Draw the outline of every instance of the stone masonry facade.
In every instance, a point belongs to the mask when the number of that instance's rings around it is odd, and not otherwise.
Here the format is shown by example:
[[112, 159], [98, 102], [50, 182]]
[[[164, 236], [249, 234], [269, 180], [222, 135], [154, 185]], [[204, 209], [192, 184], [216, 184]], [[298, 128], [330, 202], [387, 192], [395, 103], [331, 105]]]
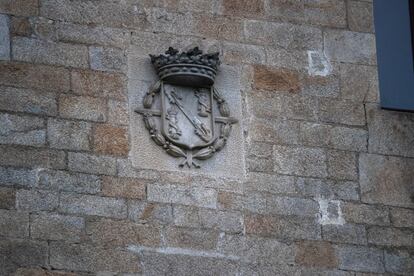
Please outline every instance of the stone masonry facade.
[[[379, 104], [374, 28], [371, 0], [70, 0], [0, 0], [0, 275], [30, 276], [119, 275], [322, 275], [353, 276], [386, 275], [414, 275], [414, 114], [381, 110]], [[128, 101], [128, 62], [130, 48], [143, 55], [163, 52], [169, 45], [183, 50], [199, 45], [203, 50], [220, 52], [223, 63], [239, 70], [243, 111], [242, 119], [246, 172], [245, 180], [196, 174], [135, 168], [130, 162], [131, 134]]]

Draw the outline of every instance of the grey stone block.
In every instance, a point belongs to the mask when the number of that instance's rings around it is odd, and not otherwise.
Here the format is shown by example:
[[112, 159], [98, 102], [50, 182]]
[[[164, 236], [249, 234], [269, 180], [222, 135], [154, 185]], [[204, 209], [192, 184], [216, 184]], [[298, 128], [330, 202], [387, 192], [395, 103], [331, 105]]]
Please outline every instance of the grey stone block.
[[58, 192], [54, 192], [45, 190], [18, 190], [16, 194], [16, 205], [17, 209], [21, 210], [36, 211], [51, 211], [57, 209], [59, 202], [59, 196]]
[[31, 225], [30, 229], [31, 237], [35, 239], [46, 240], [63, 240], [73, 242], [79, 242], [83, 233], [85, 227], [85, 223], [83, 218], [79, 217], [67, 216], [56, 214], [45, 214], [35, 214], [31, 215]]
[[400, 275], [412, 275], [414, 272], [414, 257], [409, 252], [400, 250], [398, 251], [385, 251], [384, 255], [385, 257], [385, 267], [387, 272], [394, 273]]
[[350, 30], [360, 32], [368, 32], [373, 33], [374, 31], [373, 8], [373, 4], [365, 2], [359, 1], [351, 1], [348, 5], [348, 16], [349, 26]]
[[99, 122], [105, 122], [107, 119], [107, 108], [105, 99], [79, 96], [72, 96], [67, 95], [59, 97], [59, 113], [61, 117], [66, 118], [71, 118]]
[[365, 121], [365, 116], [364, 105], [360, 102], [351, 101], [347, 100], [341, 100], [326, 98], [320, 98], [320, 104], [318, 114], [319, 119], [323, 122], [332, 123], [336, 123], [349, 125], [356, 126], [364, 126], [366, 122]]
[[126, 69], [127, 57], [126, 59], [125, 51], [119, 49], [113, 48], [108, 48], [91, 46], [89, 49], [89, 56], [90, 64], [91, 68], [95, 70], [108, 71], [122, 71]]
[[1, 127], [0, 132], [0, 144], [12, 144], [34, 146], [42, 146], [46, 143], [46, 138], [45, 123], [43, 118], [34, 117], [28, 116], [20, 116], [4, 113], [0, 113], [0, 123]]
[[392, 208], [390, 211], [390, 215], [392, 224], [396, 227], [410, 228], [414, 228], [414, 210], [398, 208]]
[[0, 17], [0, 60], [10, 60], [10, 37], [9, 26], [10, 24], [9, 19], [7, 15], [1, 14]]
[[129, 200], [128, 203], [128, 218], [134, 222], [143, 223], [166, 224], [170, 224], [173, 220], [173, 209], [171, 204], [165, 204], [149, 203], [145, 201]]
[[89, 154], [83, 153], [74, 153], [70, 152], [68, 156], [68, 165], [70, 170], [80, 172], [90, 173], [94, 174], [115, 175], [116, 173], [116, 159], [112, 157], [104, 156], [97, 156]]
[[101, 189], [101, 179], [94, 175], [75, 173], [69, 173], [64, 171], [48, 170], [41, 170], [38, 174], [38, 187], [42, 189], [46, 189], [53, 190], [74, 192], [81, 193], [94, 194], [98, 193]]
[[323, 235], [323, 239], [333, 242], [342, 243], [347, 243], [363, 245], [367, 245], [367, 236], [365, 226], [361, 225], [347, 224], [341, 225], [323, 225], [322, 228]]
[[184, 228], [168, 227], [165, 231], [164, 236], [166, 245], [170, 247], [181, 248], [189, 248], [197, 250], [212, 250], [216, 249], [219, 235], [217, 231], [213, 230], [205, 229], [198, 229]]
[[127, 218], [127, 207], [126, 203], [123, 199], [119, 199], [106, 197], [93, 196], [89, 195], [83, 195], [72, 193], [61, 193], [60, 199], [60, 203], [59, 208], [60, 212], [75, 214], [81, 214], [95, 216], [100, 216], [118, 218]]
[[[275, 174], [257, 173], [249, 173], [248, 179], [244, 185], [246, 191], [268, 192], [274, 194], [288, 194], [292, 195], [297, 193], [295, 185], [293, 176], [279, 175]], [[271, 150], [267, 154], [272, 154]]]
[[301, 177], [296, 180], [296, 184], [297, 188], [299, 194], [306, 197], [322, 198], [331, 199], [354, 200], [359, 200], [359, 185], [357, 182], [345, 181], [337, 181], [316, 179], [308, 178], [303, 178]]
[[337, 246], [336, 249], [338, 253], [339, 265], [340, 269], [350, 270], [364, 272], [368, 272], [381, 273], [385, 272], [383, 260], [383, 251], [379, 249], [375, 248], [364, 247], [356, 246]]
[[401, 229], [386, 227], [381, 227], [373, 226], [368, 228], [368, 243], [376, 245], [392, 246], [399, 247], [410, 247], [414, 246], [414, 234], [411, 230], [405, 229]]
[[37, 181], [37, 170], [20, 169], [8, 168], [0, 167], [0, 184], [6, 186], [14, 186], [33, 187], [36, 185]]
[[89, 142], [91, 138], [91, 124], [86, 122], [65, 121], [53, 119], [48, 119], [48, 140], [51, 148], [67, 149], [72, 150], [89, 150], [90, 147]]
[[9, 210], [0, 210], [0, 235], [5, 237], [16, 238], [25, 238], [29, 236], [29, 214], [26, 212], [17, 211]]
[[377, 206], [373, 206], [365, 204], [347, 203], [342, 203], [342, 210], [346, 221], [360, 224], [383, 225], [389, 225], [390, 221], [388, 209], [385, 207]]
[[378, 75], [377, 70], [375, 66], [370, 66], [342, 63], [340, 66], [340, 76], [342, 83], [346, 83], [346, 85], [342, 85], [341, 90], [341, 97], [345, 99], [362, 102], [377, 102], [379, 94], [378, 79]]
[[358, 180], [357, 157], [356, 153], [341, 151], [327, 151], [327, 165], [329, 178], [330, 177], [334, 179], [347, 180]]
[[300, 216], [311, 217], [315, 218], [319, 213], [319, 206], [317, 202], [312, 200], [308, 199], [289, 197], [272, 196], [268, 196], [266, 202], [266, 213], [278, 215], [292, 215], [300, 217]]

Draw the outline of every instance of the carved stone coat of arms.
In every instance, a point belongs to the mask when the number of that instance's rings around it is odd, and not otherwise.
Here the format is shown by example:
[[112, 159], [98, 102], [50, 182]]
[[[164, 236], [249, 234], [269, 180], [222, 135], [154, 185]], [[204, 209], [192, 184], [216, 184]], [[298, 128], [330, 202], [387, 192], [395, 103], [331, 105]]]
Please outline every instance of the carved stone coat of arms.
[[199, 168], [199, 163], [195, 160], [204, 160], [210, 158], [224, 147], [230, 136], [232, 124], [237, 123], [236, 119], [230, 116], [229, 106], [218, 90], [214, 86], [214, 82], [220, 64], [219, 53], [204, 54], [197, 47], [187, 52], [180, 52], [172, 48], [158, 56], [150, 55], [151, 61], [157, 72], [159, 79], [144, 96], [143, 107], [135, 111], [142, 114], [145, 126], [154, 142], [165, 150], [170, 155], [181, 159], [179, 167], [185, 166]]

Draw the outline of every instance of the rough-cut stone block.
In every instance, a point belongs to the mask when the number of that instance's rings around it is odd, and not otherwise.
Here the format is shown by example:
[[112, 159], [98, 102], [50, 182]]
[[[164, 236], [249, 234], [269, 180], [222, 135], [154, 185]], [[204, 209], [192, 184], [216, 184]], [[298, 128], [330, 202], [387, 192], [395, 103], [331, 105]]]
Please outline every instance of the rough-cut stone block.
[[335, 252], [335, 250], [331, 244], [326, 242], [312, 241], [302, 241], [297, 244], [297, 250], [295, 259], [298, 264], [309, 267], [333, 268], [337, 268], [338, 262]]
[[31, 237], [35, 239], [46, 240], [62, 240], [74, 242], [79, 242], [85, 225], [84, 219], [80, 217], [76, 217], [60, 215], [56, 214], [48, 214], [44, 213], [44, 214], [35, 215], [31, 215], [31, 225], [30, 229]]
[[197, 187], [189, 187], [174, 185], [169, 185], [149, 184], [147, 187], [147, 195], [148, 201], [151, 201], [167, 203], [173, 203], [187, 205], [192, 205], [201, 207], [212, 208], [216, 208], [217, 200], [217, 191], [213, 189]]
[[58, 151], [46, 149], [23, 148], [19, 148], [8, 146], [9, 145], [4, 146], [0, 145], [0, 151], [3, 155], [0, 155], [0, 165], [9, 166], [34, 167], [48, 167], [61, 169], [65, 168], [65, 153]]
[[18, 268], [14, 274], [12, 275], [15, 276], [78, 276], [79, 274], [68, 272], [52, 270], [50, 270], [39, 268]]
[[350, 1], [348, 4], [348, 22], [350, 30], [358, 32], [374, 32], [373, 8], [373, 4], [371, 3], [359, 1]]
[[414, 210], [405, 209], [399, 208], [392, 208], [390, 211], [391, 220], [392, 224], [396, 227], [400, 227], [407, 228], [405, 227], [414, 228]]
[[344, 0], [333, 0], [315, 1], [310, 3], [293, 0], [270, 0], [266, 10], [267, 16], [277, 19], [286, 20], [314, 25], [319, 25], [342, 28], [346, 27], [346, 5]]
[[11, 16], [10, 27], [10, 33], [15, 36], [29, 36], [33, 33], [32, 26], [29, 20], [29, 19], [30, 18], [13, 16], [12, 18]]
[[93, 196], [89, 195], [82, 195], [71, 193], [62, 193], [60, 197], [60, 203], [59, 210], [63, 212], [75, 214], [83, 214], [88, 215], [109, 217], [120, 218], [126, 218], [127, 214], [127, 208], [126, 204], [124, 200], [106, 197]]
[[67, 121], [52, 119], [48, 119], [48, 139], [50, 147], [53, 148], [75, 150], [89, 150], [89, 145], [91, 129], [91, 124], [86, 122]]
[[[322, 72], [314, 73], [310, 76], [306, 75], [302, 75], [301, 79], [302, 93], [305, 95], [325, 97], [337, 97], [340, 93], [340, 80], [337, 71], [326, 73], [322, 70]], [[323, 69], [327, 71], [329, 69]]]
[[394, 273], [400, 275], [410, 275], [414, 274], [414, 257], [409, 252], [399, 250], [401, 251], [385, 251], [384, 258], [385, 256], [385, 267], [387, 272]]
[[266, 49], [267, 64], [272, 67], [279, 68], [284, 68], [296, 70], [300, 72], [303, 70], [308, 68], [307, 55], [306, 51], [302, 50], [295, 50], [279, 48], [277, 47], [268, 46], [264, 49]]
[[357, 161], [357, 157], [355, 153], [348, 152], [342, 151], [327, 151], [327, 163], [328, 173], [329, 177], [336, 179], [347, 180], [358, 180]]
[[239, 194], [222, 191], [219, 191], [218, 196], [218, 207], [219, 209], [232, 210], [243, 210], [244, 202], [244, 198], [243, 196]]
[[414, 141], [414, 114], [382, 110], [375, 105], [367, 105], [367, 115], [369, 138], [369, 152], [390, 155], [398, 155], [408, 157], [414, 157], [414, 149], [413, 145]]
[[253, 17], [262, 17], [264, 14], [265, 8], [264, 4], [265, 5], [263, 0], [254, 1], [244, 0], [224, 0], [222, 4], [223, 6], [223, 14], [230, 15], [230, 16]]
[[268, 237], [275, 237], [289, 239], [310, 239], [312, 240], [321, 238], [321, 230], [319, 225], [315, 219], [300, 217], [284, 217], [261, 215], [245, 215], [245, 221], [246, 233], [251, 234]]
[[412, 181], [414, 178], [414, 162], [412, 159], [408, 159], [393, 157], [388, 157], [371, 154], [361, 154], [359, 160], [359, 165], [361, 192], [361, 198], [363, 202], [370, 203], [376, 203], [404, 207], [413, 207], [414, 203], [412, 199], [413, 191]]
[[311, 217], [316, 217], [319, 213], [319, 206], [317, 202], [309, 199], [287, 197], [273, 196], [269, 196], [266, 200], [266, 212], [270, 214], [283, 215], [292, 215], [300, 217], [300, 216]]
[[410, 247], [414, 246], [414, 234], [411, 230], [407, 230], [385, 227], [380, 227], [374, 226], [368, 228], [368, 243], [376, 245], [392, 246], [399, 247]]
[[39, 4], [39, 0], [4, 0], [0, 2], [0, 12], [2, 13], [6, 13], [23, 16], [34, 16], [38, 15]]
[[78, 70], [76, 71], [72, 71], [71, 80], [72, 89], [75, 94], [98, 97], [107, 97], [112, 99], [121, 100], [126, 100], [126, 84], [125, 78], [123, 75], [115, 73], [107, 73], [88, 70]]
[[2, 236], [14, 238], [24, 238], [29, 236], [29, 217], [28, 213], [19, 211], [7, 210], [0, 210], [0, 235]]
[[185, 248], [189, 248], [201, 250], [213, 250], [216, 248], [218, 240], [218, 232], [213, 230], [199, 229], [182, 228], [168, 227], [165, 232], [165, 241], [168, 246], [172, 247]]
[[332, 242], [343, 243], [359, 244], [363, 245], [367, 244], [367, 236], [365, 227], [362, 225], [345, 224], [341, 225], [331, 225], [323, 225], [322, 229], [323, 235], [324, 240], [327, 240]]
[[128, 218], [135, 222], [143, 223], [166, 224], [170, 224], [173, 220], [173, 209], [171, 204], [165, 204], [149, 203], [145, 201], [141, 201], [129, 200], [128, 203]]
[[33, 146], [42, 146], [46, 143], [46, 138], [45, 123], [43, 118], [34, 117], [28, 116], [20, 116], [4, 113], [0, 113], [0, 144], [11, 144]]
[[270, 67], [262, 66], [256, 65], [258, 66], [254, 66], [254, 78], [253, 83], [255, 89], [260, 89], [274, 91], [280, 91], [284, 92], [297, 93], [300, 89], [299, 76], [297, 72], [291, 70], [271, 68]]
[[54, 210], [58, 207], [59, 203], [59, 193], [55, 192], [43, 190], [18, 190], [16, 194], [16, 205], [17, 209], [21, 210], [36, 211], [49, 211]]
[[375, 248], [362, 247], [356, 246], [336, 246], [337, 255], [339, 260], [339, 268], [341, 269], [357, 271], [364, 272], [371, 272], [382, 273], [384, 272], [383, 255], [383, 251], [379, 249]]
[[14, 209], [15, 205], [15, 190], [11, 188], [4, 187], [0, 187], [0, 209]]
[[319, 119], [323, 122], [344, 124], [348, 125], [363, 126], [365, 125], [365, 113], [363, 104], [360, 102], [339, 100], [327, 98], [323, 98], [320, 100], [319, 113]]
[[75, 171], [95, 174], [114, 175], [116, 174], [116, 161], [114, 158], [105, 156], [97, 156], [84, 153], [69, 153], [68, 160], [68, 165], [70, 170]]
[[272, 144], [254, 142], [250, 142], [247, 159], [248, 161], [248, 167], [249, 171], [273, 172], [272, 148]]
[[53, 190], [74, 192], [81, 193], [95, 194], [99, 192], [101, 187], [101, 181], [99, 177], [93, 175], [76, 173], [69, 173], [64, 171], [48, 170], [42, 170], [38, 172], [38, 187], [42, 189], [46, 189]]
[[0, 272], [3, 275], [12, 275], [20, 267], [48, 267], [48, 246], [47, 242], [42, 242], [26, 240], [8, 240], [2, 239], [0, 242], [0, 257], [1, 261]]
[[244, 22], [245, 40], [249, 43], [261, 45], [269, 45], [280, 48], [292, 50], [297, 50], [322, 49], [322, 33], [320, 29], [312, 27], [300, 25], [295, 25], [287, 23], [279, 23], [251, 20], [247, 20]]
[[119, 156], [125, 156], [128, 154], [129, 148], [128, 136], [127, 129], [122, 127], [116, 127], [109, 125], [103, 124], [99, 124], [94, 127], [93, 132], [93, 147], [94, 151], [100, 154], [114, 155]]
[[84, 68], [88, 67], [88, 51], [86, 46], [62, 43], [49, 42], [23, 37], [15, 37], [12, 39], [13, 53], [13, 59], [20, 61], [37, 63], [41, 63], [74, 67]]
[[119, 249], [108, 249], [101, 247], [94, 247], [90, 245], [69, 244], [58, 242], [52, 242], [50, 245], [50, 265], [55, 268], [60, 269], [83, 271], [94, 271], [92, 272], [106, 271], [140, 272], [141, 268], [138, 260], [138, 256], [130, 252]]
[[346, 83], [346, 85], [342, 85], [341, 90], [341, 97], [345, 99], [362, 102], [377, 102], [378, 100], [379, 89], [378, 86], [378, 78], [377, 67], [373, 66], [358, 65], [343, 63], [340, 66], [340, 78], [342, 83]]
[[324, 34], [324, 40], [325, 52], [329, 59], [340, 62], [358, 63], [372, 65], [376, 65], [376, 58], [375, 37], [373, 34], [353, 32], [349, 31], [337, 30], [327, 30]]
[[296, 194], [297, 192], [295, 185], [293, 176], [288, 176], [272, 174], [258, 173], [250, 173], [247, 181], [245, 185], [246, 191], [253, 191], [266, 192], [274, 194]]
[[10, 87], [0, 87], [0, 109], [9, 111], [13, 111], [45, 115], [53, 116], [57, 114], [56, 94], [37, 90], [32, 90], [22, 89]]
[[112, 100], [108, 100], [108, 123], [112, 124], [113, 125], [120, 125], [124, 126], [129, 124], [128, 110], [128, 106], [127, 103], [119, 101]]
[[6, 168], [0, 167], [0, 184], [3, 185], [8, 186], [17, 185], [15, 186], [31, 187], [35, 186], [37, 181], [37, 171], [33, 170]]
[[244, 44], [230, 43], [225, 43], [223, 47], [223, 61], [229, 64], [264, 64], [266, 61], [266, 56], [264, 47], [253, 45]]
[[349, 222], [361, 224], [384, 225], [389, 225], [390, 223], [388, 209], [383, 207], [377, 206], [372, 206], [364, 204], [346, 203], [342, 203], [342, 210], [345, 220]]
[[88, 97], [78, 96], [74, 96], [64, 95], [59, 98], [59, 115], [65, 118], [70, 118], [100, 122], [106, 121], [106, 103], [105, 99]]
[[357, 182], [343, 181], [339, 181], [325, 180], [309, 178], [298, 178], [296, 181], [296, 185], [298, 193], [306, 197], [322, 198], [331, 199], [354, 200], [359, 200], [359, 185]]
[[107, 247], [124, 247], [128, 245], [137, 245], [154, 247], [160, 245], [161, 239], [160, 229], [154, 226], [139, 224], [128, 221], [115, 221], [107, 219], [102, 219], [95, 221], [87, 222], [86, 233], [93, 243]]
[[146, 184], [145, 180], [132, 178], [123, 178], [107, 177], [103, 177], [102, 192], [103, 196], [118, 197], [134, 199], [146, 199]]
[[293, 174], [303, 176], [327, 177], [326, 159], [326, 155], [325, 151], [321, 149], [311, 148], [296, 147], [278, 146], [274, 146], [273, 151], [273, 158], [275, 167], [274, 171], [278, 173], [285, 174]]
[[174, 224], [178, 226], [184, 227], [205, 228], [211, 228], [227, 232], [237, 233], [241, 233], [243, 229], [242, 221], [243, 221], [241, 212], [221, 211], [215, 211], [207, 209], [202, 209], [191, 207], [182, 206], [178, 206], [174, 208]]
[[89, 57], [90, 61], [91, 69], [103, 71], [121, 71], [125, 70], [126, 64], [126, 56], [124, 51], [119, 49], [98, 47], [91, 46], [89, 49]]
[[218, 247], [218, 251], [231, 256], [239, 257], [244, 262], [256, 264], [290, 265], [294, 263], [295, 256], [294, 245], [290, 244], [290, 245], [271, 239], [251, 236], [237, 235], [226, 235], [221, 236]]
[[[6, 15], [0, 14], [0, 60], [10, 60], [10, 38], [9, 29], [10, 21], [8, 16]], [[0, 9], [1, 11], [1, 6]]]
[[[242, 21], [234, 18], [220, 17], [209, 15], [204, 13], [194, 16], [194, 34], [197, 36], [207, 37], [215, 39], [223, 39], [233, 41], [239, 41], [242, 36], [243, 32], [243, 25]], [[181, 29], [185, 30], [186, 28]]]
[[274, 120], [270, 121], [267, 119], [252, 119], [250, 128], [249, 132], [253, 141], [264, 142], [275, 144], [290, 144], [294, 145], [299, 143], [299, 129], [300, 123], [296, 121], [288, 120]]
[[367, 151], [367, 142], [368, 134], [365, 129], [352, 128], [342, 127], [338, 126], [331, 129], [330, 134], [329, 146], [340, 150], [355, 151]]
[[30, 88], [44, 90], [50, 90], [62, 92], [68, 91], [70, 88], [70, 78], [69, 71], [65, 68], [40, 65], [17, 63], [0, 63], [0, 83], [3, 85], [7, 85], [26, 88]]
[[133, 167], [130, 160], [128, 159], [123, 159], [119, 158], [117, 161], [117, 168], [119, 177], [126, 177], [139, 178], [149, 180], [158, 180], [160, 177], [160, 173], [154, 170], [148, 170], [142, 169], [140, 170]]

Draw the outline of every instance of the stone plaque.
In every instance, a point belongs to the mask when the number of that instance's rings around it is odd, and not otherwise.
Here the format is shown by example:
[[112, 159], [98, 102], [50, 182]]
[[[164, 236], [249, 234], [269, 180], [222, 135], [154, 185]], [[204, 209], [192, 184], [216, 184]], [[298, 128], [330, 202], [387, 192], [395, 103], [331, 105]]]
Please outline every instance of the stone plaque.
[[219, 66], [218, 54], [204, 54], [197, 48], [181, 53], [171, 48], [164, 54], [147, 58], [139, 55], [139, 51], [135, 52], [131, 49], [129, 57], [129, 89], [131, 153], [130, 158], [134, 167], [148, 169], [189, 171], [198, 173], [239, 178], [244, 176], [245, 171], [244, 162], [244, 150], [241, 127], [238, 118], [242, 118], [241, 113], [240, 80], [239, 68], [235, 68], [228, 66]]

